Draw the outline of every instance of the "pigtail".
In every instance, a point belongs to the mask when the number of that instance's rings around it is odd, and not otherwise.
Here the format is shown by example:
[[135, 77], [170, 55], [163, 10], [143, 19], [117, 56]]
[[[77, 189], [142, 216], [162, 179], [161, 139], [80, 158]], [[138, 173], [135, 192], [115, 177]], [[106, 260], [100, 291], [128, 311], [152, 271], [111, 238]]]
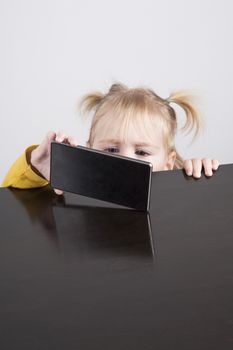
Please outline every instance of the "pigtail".
[[81, 115], [84, 115], [93, 110], [96, 111], [101, 104], [104, 100], [116, 95], [125, 91], [127, 91], [127, 86], [121, 83], [116, 81], [110, 88], [108, 92], [109, 93], [104, 94], [104, 93], [98, 91], [94, 91], [90, 93], [84, 95], [81, 99], [78, 105], [78, 110], [80, 111]]
[[81, 114], [81, 115], [85, 115], [89, 112], [93, 110], [95, 111], [98, 107], [102, 101], [105, 96], [104, 94], [98, 91], [93, 91], [93, 92], [86, 94], [82, 97], [78, 105], [78, 108]]
[[203, 131], [203, 127], [201, 115], [197, 107], [194, 102], [194, 95], [191, 95], [185, 91], [176, 91], [172, 93], [171, 93], [169, 97], [166, 101], [168, 104], [173, 103], [174, 103], [180, 106], [184, 111], [186, 116], [186, 120], [185, 124], [181, 129], [182, 133], [183, 132], [187, 131], [187, 134], [194, 130], [195, 131], [192, 142], [193, 142], [196, 137]]

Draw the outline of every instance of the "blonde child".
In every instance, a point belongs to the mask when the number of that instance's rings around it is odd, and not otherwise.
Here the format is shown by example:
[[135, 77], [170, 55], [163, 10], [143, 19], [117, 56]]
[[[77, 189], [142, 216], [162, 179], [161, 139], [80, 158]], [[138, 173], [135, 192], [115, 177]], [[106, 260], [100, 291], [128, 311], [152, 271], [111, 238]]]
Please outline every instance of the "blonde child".
[[[192, 97], [184, 91], [175, 91], [166, 99], [159, 97], [152, 89], [143, 87], [129, 88], [121, 83], [114, 83], [106, 94], [99, 92], [92, 92], [84, 96], [79, 103], [82, 114], [94, 112], [88, 140], [85, 145], [91, 148], [114, 153], [133, 158], [148, 161], [153, 164], [153, 171], [184, 169], [187, 175], [197, 178], [201, 177], [201, 171], [203, 167], [206, 176], [213, 176], [213, 170], [217, 170], [219, 163], [217, 159], [199, 158], [183, 160], [176, 149], [174, 141], [177, 130], [177, 120], [176, 113], [171, 103], [179, 105], [185, 112], [186, 120], [183, 130], [195, 131], [194, 139], [201, 129], [201, 118], [192, 101]], [[67, 135], [61, 131], [57, 132], [49, 131], [40, 145], [31, 145], [25, 151], [14, 163], [8, 172], [3, 182], [2, 186], [6, 187], [11, 186], [17, 188], [33, 188], [46, 186], [49, 182], [50, 174], [50, 147], [51, 141], [64, 142], [76, 147], [79, 143], [74, 137]], [[63, 194], [62, 190], [55, 189], [56, 194]]]

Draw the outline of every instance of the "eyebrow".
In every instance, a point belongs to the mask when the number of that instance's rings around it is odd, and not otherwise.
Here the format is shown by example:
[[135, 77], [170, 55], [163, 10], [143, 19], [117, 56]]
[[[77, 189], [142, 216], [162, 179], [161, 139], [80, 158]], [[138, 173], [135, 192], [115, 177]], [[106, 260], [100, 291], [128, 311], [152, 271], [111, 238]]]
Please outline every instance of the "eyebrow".
[[[158, 146], [144, 142], [138, 142], [134, 144], [135, 146], [150, 147], [159, 148]], [[100, 140], [99, 143], [113, 143], [119, 145], [121, 142], [119, 140], [115, 139], [108, 139], [104, 140]]]

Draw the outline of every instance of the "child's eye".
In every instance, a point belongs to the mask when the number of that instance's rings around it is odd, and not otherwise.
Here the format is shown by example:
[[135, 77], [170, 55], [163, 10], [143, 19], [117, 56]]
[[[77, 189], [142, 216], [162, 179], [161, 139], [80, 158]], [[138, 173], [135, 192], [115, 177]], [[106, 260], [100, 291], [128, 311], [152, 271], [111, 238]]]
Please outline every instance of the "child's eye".
[[112, 148], [108, 148], [103, 151], [106, 151], [111, 153], [115, 153], [119, 151], [118, 150], [117, 148], [110, 147]]
[[138, 155], [145, 156], [151, 155], [147, 152], [142, 151], [144, 150], [137, 150], [137, 152], [141, 153]]

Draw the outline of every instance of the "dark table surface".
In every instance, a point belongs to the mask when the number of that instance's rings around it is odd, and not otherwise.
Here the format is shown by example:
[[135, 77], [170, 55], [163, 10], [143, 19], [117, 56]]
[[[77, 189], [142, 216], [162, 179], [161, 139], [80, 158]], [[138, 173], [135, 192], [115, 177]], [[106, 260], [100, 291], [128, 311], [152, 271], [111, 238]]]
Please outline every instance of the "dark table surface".
[[63, 196], [56, 196], [49, 186], [39, 189], [24, 190], [4, 188], [0, 190], [0, 349], [44, 349], [114, 350], [161, 349], [233, 349], [233, 164], [223, 164], [210, 179], [203, 175], [199, 180], [186, 176], [182, 170], [168, 171], [153, 173], [151, 194], [150, 213], [144, 213], [108, 203], [68, 193]]

